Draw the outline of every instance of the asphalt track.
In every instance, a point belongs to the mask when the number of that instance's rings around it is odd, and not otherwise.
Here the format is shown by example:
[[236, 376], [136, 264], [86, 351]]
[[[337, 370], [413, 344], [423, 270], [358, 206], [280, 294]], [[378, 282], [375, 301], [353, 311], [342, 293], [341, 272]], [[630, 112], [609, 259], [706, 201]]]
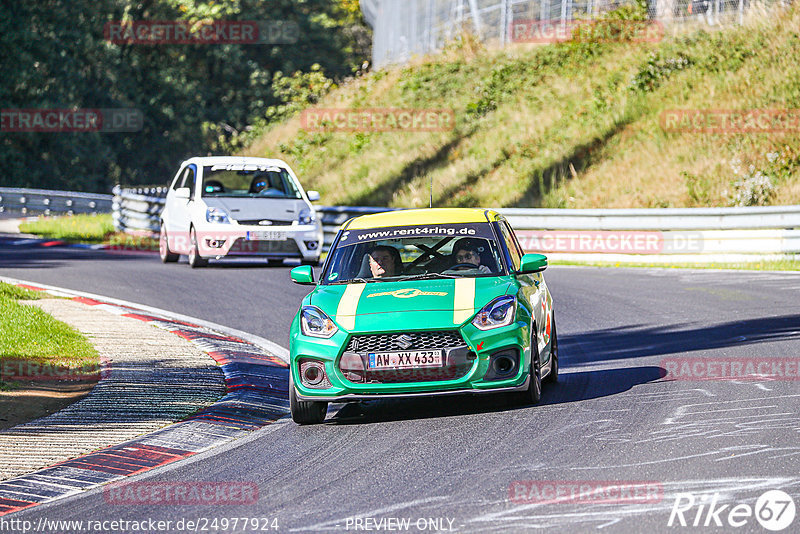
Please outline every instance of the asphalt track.
[[[545, 388], [543, 403], [534, 407], [516, 407], [505, 397], [372, 402], [360, 405], [331, 406], [326, 424], [302, 428], [285, 419], [231, 444], [135, 478], [142, 481], [202, 481], [255, 482], [260, 490], [257, 504], [241, 506], [127, 506], [107, 504], [99, 489], [5, 517], [30, 520], [170, 520], [173, 533], [179, 521], [240, 517], [276, 519], [281, 531], [314, 532], [379, 530], [381, 519], [409, 520], [411, 533], [426, 525], [463, 532], [516, 532], [552, 528], [559, 532], [766, 532], [752, 516], [738, 529], [725, 524], [733, 504], [751, 505], [767, 490], [782, 489], [800, 506], [800, 388], [797, 380], [662, 380], [666, 359], [797, 358], [800, 346], [800, 274], [776, 273], [550, 267], [545, 273], [556, 303], [562, 368], [560, 384]], [[307, 289], [288, 282], [288, 268], [232, 264], [193, 271], [184, 263], [162, 266], [155, 256], [57, 249], [23, 249], [0, 244], [0, 275], [106, 295], [209, 320], [264, 337], [285, 346], [289, 323]], [[508, 498], [514, 481], [614, 482], [647, 481], [661, 493], [649, 502], [527, 502]], [[676, 493], [692, 492], [700, 502], [718, 492], [724, 527], [693, 527], [698, 505], [683, 515], [690, 526], [667, 526]], [[207, 532], [248, 532], [242, 528], [213, 530], [207, 522]], [[784, 532], [798, 532], [799, 518]]]

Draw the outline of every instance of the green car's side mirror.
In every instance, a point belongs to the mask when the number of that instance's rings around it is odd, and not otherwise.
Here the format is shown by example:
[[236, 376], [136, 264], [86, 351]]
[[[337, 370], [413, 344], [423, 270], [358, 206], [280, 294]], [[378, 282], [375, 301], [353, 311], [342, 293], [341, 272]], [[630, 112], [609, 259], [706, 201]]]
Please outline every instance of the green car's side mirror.
[[315, 285], [314, 277], [313, 273], [312, 266], [308, 265], [304, 265], [293, 268], [290, 272], [290, 275], [293, 282], [303, 285]]
[[535, 273], [545, 270], [548, 264], [546, 255], [530, 253], [528, 254], [524, 254], [521, 259], [520, 273]]

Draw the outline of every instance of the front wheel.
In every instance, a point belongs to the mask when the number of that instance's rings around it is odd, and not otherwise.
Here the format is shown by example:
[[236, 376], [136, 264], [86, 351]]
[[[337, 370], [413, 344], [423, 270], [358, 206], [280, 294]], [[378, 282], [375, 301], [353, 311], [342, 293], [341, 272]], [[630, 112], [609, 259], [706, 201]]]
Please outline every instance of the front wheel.
[[208, 260], [204, 259], [200, 256], [196, 233], [195, 229], [191, 227], [190, 234], [190, 242], [191, 240], [190, 250], [188, 255], [189, 265], [193, 268], [203, 267], [208, 265]]
[[552, 320], [551, 349], [551, 367], [550, 372], [544, 381], [548, 383], [558, 383], [559, 363], [558, 346], [556, 326], [555, 318], [553, 313]]
[[298, 399], [296, 393], [292, 380], [290, 379], [289, 387], [290, 407], [291, 415], [294, 422], [301, 425], [312, 424], [318, 424], [324, 421], [327, 411], [328, 402], [312, 401], [306, 401]]
[[529, 374], [529, 383], [527, 389], [520, 393], [520, 402], [525, 405], [532, 405], [537, 404], [541, 400], [542, 390], [541, 368], [539, 358], [538, 348], [535, 335], [532, 340], [532, 359]]
[[170, 251], [169, 246], [166, 230], [162, 220], [160, 229], [159, 250], [160, 260], [161, 258], [162, 263], [173, 263], [179, 260], [179, 255]]

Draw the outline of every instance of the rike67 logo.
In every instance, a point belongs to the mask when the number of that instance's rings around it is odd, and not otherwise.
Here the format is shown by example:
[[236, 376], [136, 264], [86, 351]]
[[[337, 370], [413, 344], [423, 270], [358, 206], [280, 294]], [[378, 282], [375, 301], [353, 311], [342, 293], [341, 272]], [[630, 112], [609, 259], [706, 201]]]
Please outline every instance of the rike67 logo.
[[791, 496], [780, 490], [769, 490], [758, 497], [754, 506], [745, 503], [731, 504], [719, 504], [720, 493], [704, 494], [698, 497], [691, 493], [677, 493], [667, 525], [671, 527], [675, 526], [710, 527], [723, 527], [727, 532], [732, 528], [739, 528], [752, 523], [753, 518], [765, 529], [772, 531], [782, 531], [793, 524], [796, 513], [795, 504]]

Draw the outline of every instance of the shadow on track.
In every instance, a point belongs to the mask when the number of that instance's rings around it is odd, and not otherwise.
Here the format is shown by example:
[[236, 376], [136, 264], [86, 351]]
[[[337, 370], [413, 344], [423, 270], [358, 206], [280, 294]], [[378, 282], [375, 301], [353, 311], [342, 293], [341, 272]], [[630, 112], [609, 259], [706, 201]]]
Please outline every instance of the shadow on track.
[[763, 317], [696, 327], [685, 324], [658, 326], [633, 325], [559, 336], [562, 346], [578, 346], [580, 350], [567, 350], [569, 366], [575, 366], [602, 361], [712, 350], [726, 347], [748, 345], [773, 341], [795, 340], [800, 339], [800, 314], [772, 317]]
[[[326, 424], [360, 424], [462, 416], [486, 413], [510, 411], [537, 407], [518, 404], [512, 394], [493, 394], [491, 395], [468, 395], [433, 398], [419, 398], [404, 400], [380, 400], [347, 404], [333, 417], [326, 420]], [[664, 368], [654, 366], [615, 369], [571, 372], [561, 375], [557, 384], [545, 384], [542, 401], [538, 406], [556, 405], [606, 397], [622, 393], [637, 385], [658, 381], [664, 374]]]

